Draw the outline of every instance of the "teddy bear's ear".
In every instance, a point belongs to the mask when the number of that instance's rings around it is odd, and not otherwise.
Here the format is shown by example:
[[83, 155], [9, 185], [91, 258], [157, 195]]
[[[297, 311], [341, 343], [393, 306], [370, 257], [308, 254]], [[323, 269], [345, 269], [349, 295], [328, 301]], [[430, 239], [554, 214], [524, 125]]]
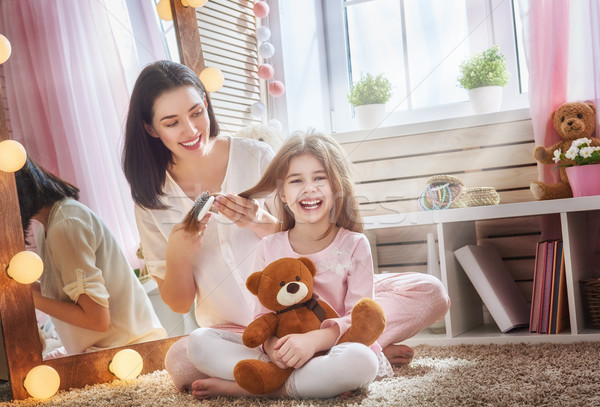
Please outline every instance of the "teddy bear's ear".
[[585, 104], [586, 104], [591, 108], [594, 113], [595, 115], [596, 113], [596, 107], [593, 102], [589, 101], [586, 101]]
[[248, 277], [246, 282], [246, 286], [251, 293], [257, 296], [259, 283], [261, 278], [262, 272], [254, 272]]
[[301, 257], [297, 259], [299, 260], [306, 265], [306, 266], [310, 271], [312, 276], [314, 277], [316, 274], [316, 268], [313, 262], [309, 259], [305, 257]]

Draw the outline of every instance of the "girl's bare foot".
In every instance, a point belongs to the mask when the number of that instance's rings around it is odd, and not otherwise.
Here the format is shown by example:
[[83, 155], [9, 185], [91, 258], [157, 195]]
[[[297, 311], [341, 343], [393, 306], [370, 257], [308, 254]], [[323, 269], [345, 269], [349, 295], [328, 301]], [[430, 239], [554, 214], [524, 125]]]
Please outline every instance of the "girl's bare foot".
[[409, 364], [412, 360], [414, 355], [414, 351], [410, 347], [406, 345], [390, 344], [383, 349], [383, 353], [392, 365], [393, 366], [401, 366]]
[[[199, 379], [193, 382], [191, 387], [193, 397], [200, 400], [206, 399], [219, 396], [249, 397], [254, 395], [241, 388], [235, 381], [231, 381], [218, 378], [208, 378], [204, 379]], [[286, 395], [283, 387], [270, 394], [262, 396], [278, 397]]]

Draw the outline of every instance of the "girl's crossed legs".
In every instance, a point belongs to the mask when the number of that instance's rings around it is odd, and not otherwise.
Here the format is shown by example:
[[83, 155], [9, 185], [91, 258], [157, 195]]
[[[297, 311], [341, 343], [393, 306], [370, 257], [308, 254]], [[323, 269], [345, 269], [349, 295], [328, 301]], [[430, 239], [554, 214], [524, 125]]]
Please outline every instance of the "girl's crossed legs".
[[[195, 398], [201, 399], [219, 396], [248, 396], [251, 395], [238, 386], [233, 377], [233, 369], [238, 360], [251, 359], [269, 360], [266, 354], [259, 348], [252, 349], [243, 345], [240, 334], [209, 328], [199, 328], [191, 333], [189, 337], [177, 341], [169, 350], [166, 356], [165, 365], [179, 391], [191, 389]], [[326, 355], [314, 357], [301, 368], [294, 371], [284, 386], [268, 396], [287, 396], [297, 398], [329, 398], [367, 385], [374, 380], [378, 367], [378, 361], [374, 352], [364, 345], [356, 343], [344, 343], [333, 347]]]

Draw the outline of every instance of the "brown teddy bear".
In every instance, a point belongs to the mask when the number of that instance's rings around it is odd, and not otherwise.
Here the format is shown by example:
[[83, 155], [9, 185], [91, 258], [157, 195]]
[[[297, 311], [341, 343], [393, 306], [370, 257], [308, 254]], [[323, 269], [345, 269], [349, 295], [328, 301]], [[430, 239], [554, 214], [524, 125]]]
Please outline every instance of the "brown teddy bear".
[[[325, 302], [313, 298], [313, 278], [316, 273], [316, 266], [307, 258], [301, 257], [297, 259], [285, 258], [272, 262], [262, 271], [254, 273], [248, 277], [246, 284], [248, 289], [255, 294], [263, 305], [274, 312], [262, 315], [247, 326], [242, 336], [243, 342], [246, 346], [253, 348], [261, 345], [271, 336], [281, 337], [294, 333], [304, 333], [319, 329], [325, 319], [338, 317], [336, 311]], [[253, 394], [265, 394], [274, 391], [284, 383], [292, 372], [293, 368], [281, 369], [273, 363], [252, 359], [239, 361], [233, 370], [235, 380], [242, 388]], [[375, 342], [385, 328], [385, 319], [382, 307], [370, 298], [362, 298], [352, 309], [352, 324], [348, 331], [340, 338], [339, 342], [359, 342], [368, 346]]]
[[[551, 116], [553, 124], [561, 139], [562, 140], [548, 148], [541, 146], [537, 146], [534, 151], [534, 156], [541, 164], [551, 164], [558, 165], [573, 164], [573, 161], [564, 158], [557, 162], [554, 160], [555, 154], [559, 149], [561, 153], [566, 153], [574, 140], [585, 137], [592, 140], [590, 146], [600, 146], [600, 140], [591, 136], [595, 133], [596, 121], [596, 106], [590, 102], [569, 102], [560, 106]], [[560, 175], [560, 181], [555, 184], [547, 184], [537, 181], [530, 184], [530, 189], [536, 200], [544, 200], [573, 197], [572, 193], [565, 169], [562, 165], [559, 167]]]

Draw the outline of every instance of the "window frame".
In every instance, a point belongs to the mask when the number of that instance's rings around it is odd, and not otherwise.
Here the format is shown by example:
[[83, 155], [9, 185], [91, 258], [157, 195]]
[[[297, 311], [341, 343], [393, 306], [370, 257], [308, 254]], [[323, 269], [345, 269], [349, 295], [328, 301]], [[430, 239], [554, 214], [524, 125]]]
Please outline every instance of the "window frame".
[[[497, 0], [467, 0], [467, 19], [470, 32], [488, 16], [487, 36], [470, 35], [468, 42], [473, 54], [480, 52], [497, 43], [504, 52], [511, 79], [503, 91], [502, 111], [522, 110], [529, 107], [528, 93], [520, 93], [516, 34], [512, 22], [510, 30], [506, 28], [506, 21], [513, 19], [513, 1]], [[325, 28], [325, 36], [329, 82], [331, 128], [332, 132], [342, 132], [358, 130], [357, 120], [353, 116], [353, 110], [347, 99], [350, 86], [350, 76], [348, 66], [348, 47], [345, 28], [345, 13], [343, 0], [333, 1], [323, 1], [323, 20]], [[470, 103], [467, 101], [421, 109], [386, 112], [387, 116], [382, 125], [384, 127], [418, 123], [462, 117], [473, 116]], [[368, 2], [377, 0], [347, 0], [348, 5]]]

